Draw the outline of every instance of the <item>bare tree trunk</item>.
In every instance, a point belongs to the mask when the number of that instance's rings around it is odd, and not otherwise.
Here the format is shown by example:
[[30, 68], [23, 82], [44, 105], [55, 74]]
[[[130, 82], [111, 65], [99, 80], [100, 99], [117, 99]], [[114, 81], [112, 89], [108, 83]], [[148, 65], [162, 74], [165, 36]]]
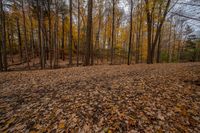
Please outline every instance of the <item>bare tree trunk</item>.
[[112, 20], [112, 38], [111, 51], [111, 65], [113, 65], [114, 51], [114, 46], [115, 36], [114, 38], [115, 34], [115, 0], [112, 0], [113, 7], [112, 8], [113, 12], [111, 13], [113, 13], [112, 16], [113, 17]]
[[100, 48], [100, 43], [99, 45], [100, 41], [100, 35], [101, 29], [102, 15], [102, 5], [99, 5], [99, 12], [98, 17], [99, 15], [98, 25], [98, 29], [96, 35], [95, 49], [98, 49], [98, 52], [96, 53], [97, 61], [97, 65], [98, 63], [99, 58], [100, 56], [100, 51], [101, 53]]
[[143, 28], [142, 27], [141, 40], [140, 46], [141, 44], [140, 49], [140, 62], [143, 63], [143, 39], [144, 35]]
[[[90, 59], [90, 65], [94, 65], [94, 46], [93, 46], [93, 38], [95, 38], [93, 37], [93, 24], [91, 25], [91, 43], [90, 46], [92, 47], [90, 48], [90, 52], [92, 52], [90, 53], [90, 57], [91, 59]], [[92, 22], [93, 23], [93, 22]]]
[[[138, 64], [139, 63], [140, 55], [140, 47], [141, 43], [140, 45], [141, 40], [140, 42], [141, 38], [141, 34], [142, 22], [142, 18], [140, 10], [138, 13], [141, 15], [138, 15], [138, 20], [139, 24], [137, 24], [137, 28], [136, 39], [136, 50], [135, 54], [136, 52], [135, 56], [136, 54], [135, 59], [135, 63]], [[139, 6], [138, 9], [139, 11]]]
[[7, 28], [8, 37], [7, 35], [8, 39], [9, 49], [10, 60], [13, 64], [13, 52], [12, 48], [13, 42], [13, 34], [12, 27], [11, 23], [8, 23]]
[[6, 35], [5, 26], [6, 28], [5, 21], [5, 13], [3, 9], [3, 4], [1, 0], [1, 26], [2, 24], [1, 30], [1, 34], [2, 48], [2, 52], [3, 66], [4, 70], [7, 71], [7, 58], [6, 43]]
[[41, 31], [41, 7], [39, 6], [41, 6], [39, 2], [39, 0], [37, 0], [37, 12], [38, 26], [38, 41], [40, 52], [39, 53], [40, 57], [40, 61], [41, 69], [44, 69], [43, 61], [42, 52], [43, 54], [42, 46]]
[[55, 22], [54, 27], [54, 68], [57, 68], [58, 66], [58, 44], [59, 46], [58, 41], [59, 43], [58, 36], [58, 18], [59, 20], [58, 12], [59, 8], [58, 10], [58, 1], [56, 1], [56, 8], [55, 6], [56, 10]]
[[48, 39], [49, 43], [48, 41], [49, 45], [49, 50], [50, 64], [50, 68], [52, 68], [53, 53], [52, 52], [52, 42], [51, 44], [52, 40], [51, 34], [52, 36], [51, 30], [52, 32], [51, 27], [51, 2], [50, 4], [51, 0], [47, 0], [48, 12], [48, 31], [49, 29], [48, 35]]
[[62, 15], [62, 48], [61, 57], [64, 62], [65, 58], [64, 47], [65, 39], [64, 41], [65, 31], [65, 26], [64, 28], [65, 21], [65, 17], [63, 13]]
[[[107, 39], [107, 25], [108, 25], [108, 21], [109, 21], [109, 13], [107, 14], [107, 19], [105, 20], [106, 21], [104, 27], [103, 51], [102, 51], [102, 55], [101, 56], [102, 56], [102, 62], [104, 62], [104, 53], [103, 53], [105, 51], [105, 45], [107, 48], [108, 46], [106, 46], [106, 43], [108, 43], [108, 39]], [[108, 45], [108, 44], [107, 44]], [[107, 49], [106, 50], [107, 50]]]
[[4, 5], [2, 5], [2, 0], [0, 4], [1, 4], [0, 7], [1, 5], [1, 12], [0, 16], [1, 20], [0, 18], [1, 22], [0, 20], [1, 26], [0, 24], [1, 28], [1, 36], [0, 49], [0, 71], [3, 71], [3, 65], [2, 56], [3, 58], [2, 51], [2, 47], [4, 42], [3, 41], [3, 37], [4, 37], [2, 33], [3, 31], [3, 10], [2, 12], [3, 7], [2, 6]]
[[79, 65], [79, 61], [80, 47], [80, 0], [78, 0], [78, 36], [77, 49], [77, 68]]
[[25, 55], [28, 69], [30, 69], [29, 58], [28, 50], [27, 41], [27, 31], [26, 26], [26, 22], [25, 18], [26, 20], [25, 16], [24, 5], [24, 0], [22, 0], [22, 6], [23, 20], [24, 33], [25, 45]]
[[173, 42], [174, 40], [173, 44], [172, 53], [172, 58], [171, 56], [173, 63], [175, 60], [174, 61], [175, 58], [175, 54], [176, 56], [175, 52], [176, 46], [176, 30], [174, 26], [174, 31]]
[[93, 4], [93, 0], [88, 0], [88, 14], [87, 25], [87, 29], [86, 44], [86, 51], [85, 64], [86, 66], [90, 65], [91, 56], [91, 52], [92, 38], [92, 18]]
[[[35, 57], [35, 53], [34, 46], [35, 48], [34, 34], [33, 24], [32, 19], [33, 21], [32, 16], [30, 13], [30, 11], [29, 12], [30, 25], [31, 23], [30, 27], [31, 25], [30, 29], [31, 27], [31, 33], [30, 37], [31, 43], [31, 47], [33, 62], [33, 67], [35, 64], [35, 60], [34, 62]], [[29, 11], [30, 9], [31, 11], [30, 5], [29, 6]]]
[[[157, 28], [155, 33], [155, 37], [152, 38], [152, 24], [154, 24], [152, 20], [153, 19], [152, 16], [153, 11], [150, 12], [150, 7], [149, 0], [145, 0], [146, 6], [147, 20], [148, 36], [148, 56], [147, 63], [149, 64], [153, 64], [155, 51], [156, 46], [158, 42], [158, 39], [166, 17], [169, 10], [169, 5], [170, 7], [171, 0], [167, 0], [164, 10], [163, 14], [161, 14], [161, 9], [163, 5], [163, 3], [161, 3], [159, 9], [160, 7], [159, 17], [160, 15], [159, 23], [158, 21]], [[152, 10], [155, 9], [155, 5], [154, 5]]]
[[170, 22], [170, 30], [169, 37], [168, 50], [168, 62], [169, 64], [172, 60], [172, 55], [171, 44], [171, 40], [172, 26], [172, 19]]
[[16, 19], [17, 23], [18, 37], [18, 42], [20, 55], [20, 62], [22, 62], [23, 57], [22, 50], [22, 46], [21, 33], [19, 22], [19, 18]]
[[150, 4], [149, 6], [149, 1], [147, 0], [145, 0], [146, 4], [145, 8], [146, 7], [147, 24], [147, 35], [148, 33], [147, 38], [148, 38], [147, 41], [147, 46], [148, 44], [147, 48], [148, 46], [147, 51], [147, 64], [151, 64], [151, 56], [152, 42], [152, 23], [151, 14], [149, 10], [150, 6], [149, 8]]
[[158, 45], [157, 52], [157, 60], [156, 58], [157, 63], [160, 63], [160, 59], [161, 51], [161, 46], [162, 34], [160, 34], [159, 37]]
[[131, 0], [131, 6], [130, 19], [130, 30], [129, 39], [129, 43], [128, 56], [128, 65], [132, 64], [131, 63], [131, 57], [130, 59], [131, 53], [132, 39], [132, 28], [133, 30], [132, 26], [133, 28], [132, 22], [133, 24], [133, 0]]
[[70, 4], [69, 2], [70, 8], [69, 10], [70, 14], [70, 25], [69, 38], [69, 66], [72, 66], [72, 62], [73, 64], [72, 59], [72, 37], [73, 39], [72, 30], [72, 0], [69, 0]]
[[3, 71], [3, 67], [2, 58], [2, 40], [0, 43], [0, 71]]

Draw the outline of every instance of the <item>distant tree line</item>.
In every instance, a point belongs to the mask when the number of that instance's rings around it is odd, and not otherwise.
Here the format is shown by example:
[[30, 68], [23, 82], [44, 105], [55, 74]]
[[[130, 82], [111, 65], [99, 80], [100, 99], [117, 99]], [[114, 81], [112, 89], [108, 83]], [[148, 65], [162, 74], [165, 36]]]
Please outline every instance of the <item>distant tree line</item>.
[[176, 0], [165, 0], [163, 1], [155, 0], [85, 0], [15, 0], [1, 0], [0, 6], [1, 10], [0, 19], [1, 34], [0, 43], [0, 71], [5, 71], [15, 69], [35, 69], [56, 68], [68, 66], [85, 66], [103, 64], [132, 64], [145, 63], [149, 64], [167, 62], [200, 61], [200, 44], [198, 38], [192, 39], [188, 36], [192, 35], [193, 29], [186, 23], [189, 18], [183, 19], [183, 15], [181, 16], [181, 11], [174, 13], [174, 7], [178, 1]]

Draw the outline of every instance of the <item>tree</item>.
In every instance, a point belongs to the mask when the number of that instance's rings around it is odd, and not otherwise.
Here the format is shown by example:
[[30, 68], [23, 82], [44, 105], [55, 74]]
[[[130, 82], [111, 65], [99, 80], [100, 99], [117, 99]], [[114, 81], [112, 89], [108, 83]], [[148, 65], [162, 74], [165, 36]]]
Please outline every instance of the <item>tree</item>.
[[0, 4], [1, 8], [1, 39], [2, 47], [1, 51], [2, 49], [1, 55], [2, 53], [2, 61], [3, 59], [2, 63], [2, 67], [6, 72], [7, 70], [7, 57], [6, 42], [6, 31], [5, 16], [5, 12], [3, 8], [5, 7], [3, 7], [3, 3], [2, 0]]
[[115, 6], [116, 0], [112, 0], [112, 38], [111, 51], [111, 65], [113, 65], [114, 51], [115, 53], [114, 48], [115, 34]]
[[[151, 4], [149, 0], [145, 0], [145, 6], [146, 6], [145, 8], [147, 20], [147, 28], [148, 32], [147, 30], [148, 36], [148, 49], [147, 54], [148, 52], [147, 58], [147, 62], [148, 64], [152, 64], [154, 59], [154, 55], [156, 46], [161, 32], [161, 30], [165, 21], [166, 16], [169, 10], [169, 5], [170, 7], [171, 0], [163, 1], [159, 3], [158, 3], [159, 2], [154, 0], [152, 4]], [[157, 4], [159, 4], [159, 5], [161, 9], [161, 5], [163, 10], [160, 10], [159, 15], [158, 14], [159, 18], [158, 23], [156, 29], [155, 37], [151, 35], [153, 34], [152, 29], [153, 28], [154, 28], [153, 14], [156, 8]], [[164, 5], [164, 9], [163, 7]]]
[[73, 39], [72, 30], [72, 22], [73, 24], [72, 20], [73, 22], [72, 17], [72, 0], [69, 0], [70, 4], [69, 2], [70, 7], [69, 5], [70, 19], [70, 24], [69, 37], [69, 66], [73, 65], [72, 64], [72, 37]]
[[52, 45], [52, 30], [51, 25], [52, 27], [51, 20], [51, 3], [52, 1], [51, 0], [47, 0], [47, 4], [48, 16], [48, 28], [49, 32], [48, 32], [49, 50], [50, 62], [50, 66], [52, 69], [52, 64], [53, 60], [52, 62], [53, 58]]
[[42, 16], [41, 5], [41, 1], [37, 0], [36, 3], [37, 1], [37, 14], [38, 28], [38, 41], [40, 52], [39, 56], [40, 54], [40, 61], [41, 69], [44, 69], [45, 66], [44, 61], [44, 55], [43, 51], [44, 53], [43, 49], [42, 38], [41, 39], [42, 35], [41, 36], [42, 32], [41, 34], [42, 20]]
[[91, 49], [92, 51], [91, 46], [92, 44], [93, 46], [92, 41], [92, 18], [93, 4], [93, 0], [88, 0], [88, 11], [87, 24], [87, 28], [86, 43], [86, 49], [85, 64], [86, 66], [90, 65], [91, 61], [90, 63], [91, 59]]
[[26, 26], [26, 22], [25, 18], [26, 20], [25, 16], [24, 5], [24, 0], [20, 1], [22, 2], [22, 6], [23, 20], [23, 26], [24, 32], [25, 46], [25, 55], [28, 68], [29, 69], [30, 69], [29, 58], [28, 50], [27, 43], [28, 43], [27, 40], [27, 31]]
[[78, 36], [77, 49], [77, 66], [79, 66], [79, 59], [80, 45], [80, 25], [81, 27], [80, 20], [80, 0], [78, 0]]
[[132, 34], [133, 30], [132, 32], [133, 27], [132, 29], [133, 25], [132, 27], [133, 21], [133, 0], [129, 0], [131, 1], [131, 5], [130, 18], [130, 29], [129, 42], [128, 56], [128, 65], [130, 65], [131, 61], [130, 62], [131, 58], [130, 60], [131, 52], [132, 38]]

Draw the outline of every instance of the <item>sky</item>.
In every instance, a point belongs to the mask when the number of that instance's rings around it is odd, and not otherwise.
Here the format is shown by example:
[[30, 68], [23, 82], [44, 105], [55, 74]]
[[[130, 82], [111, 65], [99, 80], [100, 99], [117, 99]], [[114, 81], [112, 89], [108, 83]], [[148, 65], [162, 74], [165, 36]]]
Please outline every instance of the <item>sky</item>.
[[[192, 1], [195, 1], [195, 3], [190, 0], [179, 0], [177, 5], [174, 8], [174, 10], [178, 12], [179, 10], [184, 16], [188, 16], [194, 18], [199, 19], [199, 21], [190, 19], [187, 19], [187, 21], [185, 23], [192, 27], [192, 28], [197, 35], [198, 33], [200, 37], [200, 1], [200, 0], [195, 0]], [[195, 6], [191, 5], [181, 4], [182, 3], [186, 3], [196, 4], [196, 5], [198, 4], [199, 6]], [[185, 19], [183, 16], [182, 19]]]

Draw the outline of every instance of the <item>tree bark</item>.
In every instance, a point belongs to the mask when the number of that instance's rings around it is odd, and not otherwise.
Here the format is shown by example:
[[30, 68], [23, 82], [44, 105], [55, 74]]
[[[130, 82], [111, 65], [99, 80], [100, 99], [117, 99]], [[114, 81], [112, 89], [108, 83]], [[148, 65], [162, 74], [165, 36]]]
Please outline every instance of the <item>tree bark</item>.
[[77, 68], [79, 65], [79, 61], [80, 47], [80, 0], [78, 0], [78, 36], [77, 49]]
[[70, 16], [70, 25], [69, 38], [69, 66], [72, 66], [72, 37], [73, 39], [72, 30], [72, 0], [69, 0], [70, 4], [69, 2], [70, 8], [69, 6], [70, 10], [69, 8]]
[[64, 47], [65, 39], [64, 41], [65, 31], [65, 26], [64, 28], [65, 21], [65, 17], [63, 13], [62, 15], [62, 48], [61, 57], [64, 62], [65, 58]]
[[115, 34], [115, 0], [112, 0], [113, 7], [112, 8], [112, 14], [113, 12], [112, 17], [113, 17], [112, 20], [112, 38], [111, 51], [111, 65], [113, 65], [114, 55], [114, 46], [115, 36], [114, 38]]
[[2, 60], [3, 64], [3, 68], [6, 72], [7, 70], [7, 57], [6, 42], [6, 33], [5, 28], [6, 30], [5, 26], [6, 28], [5, 19], [5, 13], [3, 8], [3, 4], [1, 0], [1, 19], [2, 17], [1, 22], [2, 27], [1, 30], [1, 34], [2, 48], [2, 56], [3, 62]]
[[85, 65], [88, 66], [90, 65], [91, 56], [91, 52], [92, 38], [92, 14], [93, 8], [92, 10], [93, 6], [93, 0], [88, 0], [88, 12], [87, 27], [86, 42], [86, 52], [85, 61]]
[[22, 46], [21, 33], [19, 22], [19, 18], [16, 19], [17, 23], [18, 37], [18, 42], [20, 55], [20, 62], [24, 62], [22, 61], [23, 57], [22, 50]]
[[132, 28], [133, 30], [132, 26], [133, 28], [132, 22], [133, 24], [133, 0], [131, 0], [131, 6], [130, 19], [130, 28], [129, 39], [129, 43], [128, 56], [128, 65], [132, 64], [131, 63], [131, 57], [130, 59], [131, 53], [132, 39]]
[[157, 57], [156, 62], [159, 63], [160, 63], [160, 59], [161, 51], [161, 46], [162, 34], [160, 34], [159, 37], [158, 45], [157, 52]]
[[27, 39], [27, 35], [26, 22], [25, 14], [24, 7], [24, 0], [22, 0], [22, 6], [23, 20], [24, 34], [25, 43], [24, 41], [25, 45], [24, 43], [25, 49], [25, 55], [28, 69], [30, 69], [29, 58], [28, 49], [27, 42], [28, 44]]

